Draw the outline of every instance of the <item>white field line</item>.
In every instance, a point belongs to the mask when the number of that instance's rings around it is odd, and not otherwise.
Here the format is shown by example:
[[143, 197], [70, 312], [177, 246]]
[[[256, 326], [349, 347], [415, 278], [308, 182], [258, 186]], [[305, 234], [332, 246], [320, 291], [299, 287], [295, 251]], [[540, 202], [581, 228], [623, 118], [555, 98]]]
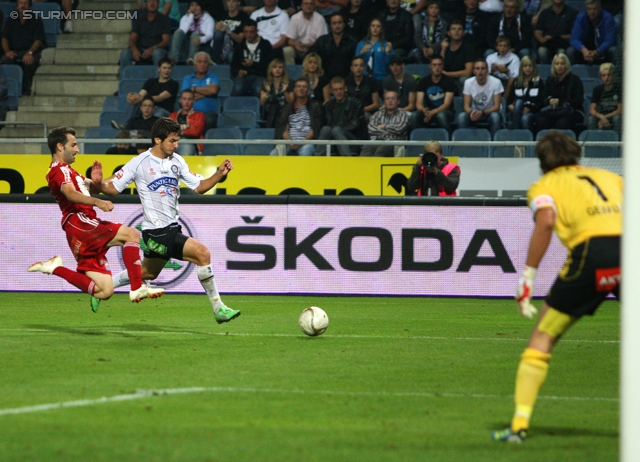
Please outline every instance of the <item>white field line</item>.
[[[447, 393], [417, 392], [357, 392], [322, 390], [276, 389], [267, 389], [232, 387], [192, 387], [186, 388], [151, 390], [139, 390], [134, 393], [118, 395], [93, 399], [78, 400], [5, 409], [0, 409], [0, 416], [32, 413], [65, 408], [90, 406], [100, 404], [127, 401], [160, 396], [199, 393], [247, 393], [251, 394], [316, 395], [360, 397], [387, 397], [396, 398], [411, 397], [422, 398], [501, 399], [514, 398], [510, 396], [504, 396], [488, 394], [469, 394]], [[619, 398], [589, 397], [552, 396], [539, 396], [538, 399], [546, 400], [567, 401], [609, 402], [618, 403]]]
[[[98, 333], [109, 334], [150, 335], [188, 335], [254, 337], [299, 337], [303, 334], [261, 333], [239, 333], [217, 332], [161, 331], [118, 330], [99, 327], [69, 327], [70, 330], [84, 330]], [[524, 342], [528, 340], [527, 338], [508, 338], [492, 337], [488, 338], [478, 337], [452, 337], [430, 336], [413, 336], [409, 335], [405, 336], [393, 335], [338, 335], [324, 334], [323, 338], [343, 338], [366, 339], [395, 339], [440, 340], [463, 341], [503, 341]], [[4, 331], [9, 332], [36, 333], [70, 333], [53, 329], [19, 328], [0, 328], [0, 332]], [[594, 343], [619, 344], [620, 340], [597, 340], [575, 339], [563, 339], [561, 343]]]

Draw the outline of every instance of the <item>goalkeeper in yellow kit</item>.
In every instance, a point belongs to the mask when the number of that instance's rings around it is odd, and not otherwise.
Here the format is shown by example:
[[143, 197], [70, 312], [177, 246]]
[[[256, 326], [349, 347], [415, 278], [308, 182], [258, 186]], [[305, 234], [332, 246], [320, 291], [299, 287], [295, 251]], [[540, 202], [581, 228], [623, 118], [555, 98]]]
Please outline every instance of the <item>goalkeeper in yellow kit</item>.
[[516, 375], [515, 398], [515, 412], [510, 426], [491, 435], [495, 441], [521, 442], [526, 440], [532, 411], [540, 389], [545, 380], [553, 347], [573, 323], [585, 315], [592, 315], [610, 292], [619, 298], [620, 282], [620, 238], [622, 230], [622, 202], [623, 180], [619, 175], [601, 169], [578, 166], [581, 153], [581, 147], [565, 133], [552, 130], [537, 143], [536, 151], [544, 175], [528, 190], [528, 203], [534, 214], [535, 226], [530, 240], [526, 263], [516, 296], [521, 315], [531, 319], [538, 312], [530, 302], [537, 268], [548, 247], [553, 230], [568, 250], [568, 258], [543, 303], [537, 323], [522, 355]]

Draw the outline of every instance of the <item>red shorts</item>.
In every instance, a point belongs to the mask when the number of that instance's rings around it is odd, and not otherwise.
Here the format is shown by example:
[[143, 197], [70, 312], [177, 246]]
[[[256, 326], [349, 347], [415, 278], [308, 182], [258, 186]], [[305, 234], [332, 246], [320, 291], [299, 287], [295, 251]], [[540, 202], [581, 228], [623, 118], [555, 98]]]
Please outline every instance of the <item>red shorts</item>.
[[83, 273], [88, 271], [92, 271], [107, 274], [111, 274], [106, 254], [109, 249], [107, 245], [110, 241], [114, 239], [119, 229], [123, 225], [96, 219], [92, 219], [81, 213], [71, 214], [63, 226], [69, 246], [78, 264], [77, 271]]

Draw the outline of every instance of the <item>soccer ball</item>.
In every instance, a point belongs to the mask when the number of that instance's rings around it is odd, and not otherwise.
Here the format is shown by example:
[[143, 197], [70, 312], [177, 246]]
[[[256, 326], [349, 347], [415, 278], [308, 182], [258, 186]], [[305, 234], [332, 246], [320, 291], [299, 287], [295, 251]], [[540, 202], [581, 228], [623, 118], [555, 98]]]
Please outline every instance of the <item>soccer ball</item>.
[[315, 306], [312, 306], [304, 309], [299, 318], [299, 325], [303, 333], [309, 336], [318, 336], [325, 332], [329, 323], [328, 317], [325, 311], [320, 308]]

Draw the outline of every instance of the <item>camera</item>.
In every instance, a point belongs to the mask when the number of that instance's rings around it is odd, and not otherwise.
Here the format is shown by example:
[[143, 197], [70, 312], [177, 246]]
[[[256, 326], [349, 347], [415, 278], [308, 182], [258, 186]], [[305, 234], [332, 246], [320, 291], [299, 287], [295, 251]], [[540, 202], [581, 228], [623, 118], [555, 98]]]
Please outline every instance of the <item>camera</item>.
[[436, 154], [433, 152], [425, 152], [422, 158], [422, 162], [425, 168], [428, 169], [437, 166], [438, 162], [438, 158]]

